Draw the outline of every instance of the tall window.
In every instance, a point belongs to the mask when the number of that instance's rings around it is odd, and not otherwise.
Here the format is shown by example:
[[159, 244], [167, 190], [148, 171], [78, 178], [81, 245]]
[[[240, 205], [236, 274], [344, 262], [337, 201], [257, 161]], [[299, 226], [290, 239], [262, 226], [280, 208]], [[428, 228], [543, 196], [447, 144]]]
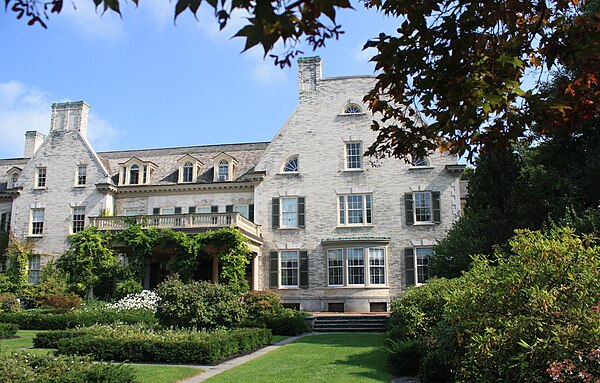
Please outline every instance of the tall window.
[[361, 142], [351, 142], [346, 144], [346, 169], [362, 169], [362, 157]]
[[183, 166], [183, 182], [192, 182], [193, 180], [193, 171], [194, 167], [192, 163], [190, 162], [186, 162]]
[[8, 257], [6, 256], [0, 256], [0, 273], [5, 273], [7, 270], [8, 272]]
[[297, 287], [298, 285], [299, 263], [298, 259], [299, 255], [298, 251], [282, 251], [280, 254], [280, 270], [281, 278], [280, 285], [284, 287]]
[[36, 181], [36, 188], [44, 188], [46, 187], [47, 173], [47, 169], [43, 167], [39, 168], [37, 168]]
[[248, 220], [250, 217], [250, 206], [248, 205], [235, 205], [234, 207], [234, 211], [239, 213]]
[[429, 278], [428, 265], [430, 257], [433, 255], [433, 247], [417, 247], [415, 250], [416, 263], [417, 283], [425, 283]]
[[343, 261], [343, 249], [329, 249], [327, 253], [328, 257], [328, 284], [331, 286], [339, 286], [344, 285], [344, 277], [343, 268], [344, 270]]
[[43, 234], [44, 224], [44, 209], [32, 209], [31, 214], [31, 235], [41, 235]]
[[15, 188], [18, 180], [18, 178], [19, 174], [15, 172], [15, 173], [12, 174], [11, 183], [11, 187]]
[[218, 180], [221, 181], [225, 181], [229, 180], [229, 162], [226, 160], [222, 160], [219, 162], [218, 169]]
[[363, 225], [372, 223], [372, 198], [371, 194], [356, 194], [354, 195], [340, 195], [338, 200], [339, 216], [339, 225]]
[[77, 176], [76, 185], [78, 186], [82, 186], [86, 184], [87, 180], [87, 166], [78, 166], [77, 171]]
[[28, 282], [29, 284], [33, 284], [38, 283], [39, 279], [39, 274], [41, 266], [40, 257], [39, 255], [32, 255], [29, 257], [28, 264]]
[[365, 285], [365, 269], [364, 248], [348, 248], [347, 251], [348, 277], [348, 285]]
[[432, 222], [432, 215], [431, 192], [415, 192], [414, 195], [414, 206], [415, 222]]
[[287, 161], [285, 165], [284, 164], [283, 172], [297, 172], [299, 171], [298, 164], [298, 157], [296, 156]]
[[76, 233], [83, 230], [85, 226], [85, 207], [75, 207], [72, 211], [72, 233]]
[[9, 231], [10, 221], [10, 213], [6, 212], [7, 213], [2, 213], [0, 216], [0, 232], [7, 232]]
[[297, 197], [281, 197], [281, 227], [298, 227], [298, 201]]
[[138, 184], [139, 182], [140, 170], [139, 165], [135, 164], [134, 164], [130, 167], [129, 184]]
[[369, 265], [370, 285], [381, 285], [385, 284], [385, 252], [383, 248], [369, 248]]

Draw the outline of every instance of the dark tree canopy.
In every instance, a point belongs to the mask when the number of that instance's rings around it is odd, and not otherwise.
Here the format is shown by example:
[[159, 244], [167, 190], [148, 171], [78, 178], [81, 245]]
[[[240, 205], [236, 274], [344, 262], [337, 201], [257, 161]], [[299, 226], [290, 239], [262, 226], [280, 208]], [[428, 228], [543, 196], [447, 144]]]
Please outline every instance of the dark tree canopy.
[[[519, 0], [363, 0], [357, 5], [373, 8], [398, 20], [399, 27], [394, 35], [381, 34], [364, 45], [378, 51], [372, 59], [378, 72], [377, 83], [365, 98], [374, 116], [372, 128], [379, 132], [377, 141], [370, 147], [368, 154], [409, 159], [411, 155], [424, 156], [435, 150], [445, 150], [470, 157], [482, 146], [502, 146], [532, 132], [543, 134], [569, 129], [600, 115], [600, 90], [598, 86], [600, 59], [600, 14], [597, 0]], [[303, 40], [313, 49], [323, 46], [328, 39], [337, 39], [343, 31], [336, 21], [336, 10], [353, 7], [348, 0], [206, 0], [204, 5], [213, 9], [216, 20], [223, 29], [234, 11], [249, 13], [247, 23], [234, 35], [245, 39], [245, 50], [258, 45], [281, 66], [291, 65], [291, 59], [302, 53], [295, 47]], [[30, 25], [37, 23], [45, 27], [49, 14], [61, 12], [65, 0], [5, 0], [6, 8], [16, 12], [18, 18], [25, 17]], [[525, 84], [526, 77], [534, 75], [541, 80], [547, 73], [563, 67], [578, 68], [575, 76], [566, 77], [555, 97], [547, 97], [538, 87]], [[175, 18], [187, 10], [196, 15], [203, 0], [176, 0], [174, 13]], [[120, 0], [93, 0], [98, 8], [120, 13]], [[277, 41], [286, 44], [284, 53], [271, 53]]]

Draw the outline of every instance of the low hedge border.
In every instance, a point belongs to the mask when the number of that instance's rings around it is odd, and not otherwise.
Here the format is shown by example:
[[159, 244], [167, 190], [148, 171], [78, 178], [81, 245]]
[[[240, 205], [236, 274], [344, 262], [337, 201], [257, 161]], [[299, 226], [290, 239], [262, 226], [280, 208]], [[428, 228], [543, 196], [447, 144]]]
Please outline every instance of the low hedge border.
[[167, 333], [158, 333], [150, 338], [129, 338], [125, 337], [88, 334], [77, 336], [64, 336], [56, 342], [57, 354], [68, 355], [90, 355], [94, 360], [113, 361], [144, 362], [188, 364], [201, 364], [210, 365], [238, 354], [246, 353], [271, 343], [273, 337], [269, 329], [246, 329], [220, 330], [196, 336], [190, 336], [189, 340], [176, 339]]
[[0, 339], [8, 339], [16, 337], [17, 331], [19, 330], [19, 326], [15, 324], [11, 323], [0, 323]]
[[129, 310], [125, 311], [107, 310], [77, 310], [66, 313], [49, 313], [22, 311], [11, 313], [5, 312], [0, 314], [0, 323], [15, 323], [23, 330], [60, 330], [78, 327], [89, 326], [96, 324], [110, 324], [118, 322], [133, 324], [137, 323], [154, 324], [158, 321], [154, 317], [152, 312], [148, 310]]

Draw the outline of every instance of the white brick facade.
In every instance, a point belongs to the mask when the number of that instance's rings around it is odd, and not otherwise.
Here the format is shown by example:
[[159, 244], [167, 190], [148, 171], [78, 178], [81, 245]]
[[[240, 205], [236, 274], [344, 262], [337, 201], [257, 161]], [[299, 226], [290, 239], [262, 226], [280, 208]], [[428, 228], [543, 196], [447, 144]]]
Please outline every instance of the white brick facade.
[[[372, 75], [322, 79], [320, 58], [299, 59], [299, 105], [272, 141], [267, 143], [96, 153], [86, 141], [88, 106], [84, 103], [53, 104], [51, 131], [40, 146], [30, 139], [25, 145], [32, 158], [0, 160], [0, 212], [11, 213], [11, 228], [16, 237], [31, 237], [38, 253], [50, 257], [60, 256], [68, 246], [73, 207], [85, 207], [86, 220], [103, 215], [123, 216], [132, 211], [140, 215], [153, 215], [164, 209], [177, 208], [177, 214], [242, 211], [261, 227], [262, 238], [254, 238], [254, 288], [276, 288], [286, 303], [298, 304], [302, 310], [325, 311], [335, 308], [347, 311], [369, 311], [379, 304], [387, 304], [406, 288], [406, 269], [416, 274], [415, 264], [405, 265], [406, 249], [432, 246], [449, 228], [460, 212], [459, 174], [456, 157], [437, 153], [427, 158], [427, 166], [413, 167], [397, 159], [371, 160], [367, 157], [348, 157], [347, 150], [359, 148], [363, 153], [377, 136], [370, 128], [371, 117], [361, 99], [374, 84]], [[405, 194], [426, 191], [431, 214], [427, 223], [411, 224], [406, 220]], [[194, 182], [182, 183], [180, 158], [198, 159]], [[215, 181], [214, 170], [222, 158], [230, 159], [233, 172], [231, 181]], [[123, 172], [132, 171], [127, 165], [135, 162], [149, 165], [139, 169], [140, 185], [124, 184]], [[44, 235], [32, 235], [32, 209], [44, 209]], [[86, 166], [86, 186], [75, 185], [78, 166]], [[283, 172], [284, 163], [297, 156], [298, 172]], [[36, 188], [38, 168], [46, 168], [45, 188]], [[13, 171], [20, 171], [16, 185], [11, 185], [9, 179]], [[340, 267], [328, 262], [328, 249], [332, 262], [338, 253]], [[362, 166], [347, 164], [354, 160], [362, 162]], [[29, 137], [40, 138], [28, 131]]]

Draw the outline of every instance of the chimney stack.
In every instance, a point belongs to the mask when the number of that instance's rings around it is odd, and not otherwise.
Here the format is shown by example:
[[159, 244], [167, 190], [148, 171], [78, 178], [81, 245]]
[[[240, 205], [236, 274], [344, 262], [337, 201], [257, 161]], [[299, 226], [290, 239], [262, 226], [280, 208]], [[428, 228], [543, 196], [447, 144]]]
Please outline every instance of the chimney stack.
[[322, 66], [321, 59], [318, 55], [313, 57], [298, 58], [299, 96], [301, 101], [305, 99], [308, 95], [316, 90], [317, 83], [322, 77]]
[[57, 131], [61, 131], [74, 130], [79, 131], [84, 138], [87, 138], [87, 134], [89, 107], [84, 101], [74, 102], [58, 103], [52, 104], [52, 111], [50, 132]]
[[25, 135], [24, 158], [31, 158], [42, 144], [45, 137], [43, 134], [37, 131], [26, 131]]

